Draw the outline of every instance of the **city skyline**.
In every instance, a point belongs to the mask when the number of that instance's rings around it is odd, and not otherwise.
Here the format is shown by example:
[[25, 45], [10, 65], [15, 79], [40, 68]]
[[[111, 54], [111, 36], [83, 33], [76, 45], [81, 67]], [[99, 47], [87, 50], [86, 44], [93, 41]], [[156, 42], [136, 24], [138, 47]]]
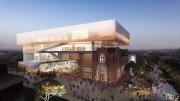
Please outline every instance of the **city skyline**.
[[0, 3], [0, 45], [0, 49], [17, 49], [20, 47], [16, 46], [16, 34], [24, 32], [53, 28], [72, 25], [83, 23], [86, 23], [98, 21], [111, 19], [115, 19], [128, 30], [131, 35], [131, 43], [128, 49], [160, 49], [179, 48], [180, 40], [179, 42], [180, 36], [180, 7], [178, 6], [180, 2], [176, 0], [170, 2], [167, 0], [162, 0], [152, 1], [146, 2], [142, 0], [130, 2], [126, 1], [112, 1], [108, 0], [98, 1], [82, 1], [80, 0], [76, 2], [71, 1], [67, 2], [63, 1], [58, 1], [54, 0], [53, 2], [47, 1], [40, 1], [42, 0], [34, 1], [28, 1], [22, 0], [16, 1], [6, 0], [2, 0]]

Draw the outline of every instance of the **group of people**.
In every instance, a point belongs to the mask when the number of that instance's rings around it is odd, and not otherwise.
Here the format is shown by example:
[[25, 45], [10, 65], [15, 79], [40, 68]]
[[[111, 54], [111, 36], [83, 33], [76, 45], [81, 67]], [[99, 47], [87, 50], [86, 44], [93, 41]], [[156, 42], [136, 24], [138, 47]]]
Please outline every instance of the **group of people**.
[[[58, 72], [57, 75], [58, 78], [57, 79], [58, 81], [63, 83], [65, 86], [68, 93], [80, 100], [85, 101], [117, 101], [115, 100], [114, 99], [114, 95], [110, 93], [114, 93], [112, 91], [112, 88], [116, 88], [117, 86], [118, 85], [113, 85], [105, 83], [99, 82], [97, 82], [93, 80], [87, 79], [83, 79], [80, 74], [81, 73], [64, 74]], [[120, 91], [122, 92], [123, 90], [119, 90], [120, 93]]]
[[[68, 97], [72, 97], [76, 99], [78, 100], [76, 101], [122, 101], [120, 100], [127, 101], [139, 101], [139, 99], [144, 99], [143, 101], [146, 99], [150, 99], [150, 95], [139, 95], [141, 94], [136, 95], [130, 92], [127, 92], [123, 84], [119, 82], [115, 84], [110, 84], [105, 82], [101, 82], [89, 79], [86, 79], [82, 78], [81, 73], [77, 71], [76, 71], [73, 73], [65, 73], [58, 71], [56, 71], [56, 78], [53, 78], [59, 81], [63, 86], [64, 84]], [[25, 73], [26, 80], [26, 86], [30, 85], [32, 88], [36, 82], [39, 82], [43, 79], [38, 76], [36, 72]], [[143, 96], [141, 97], [139, 98], [139, 96]], [[27, 83], [28, 80], [29, 83]]]
[[[121, 100], [127, 100], [125, 101], [132, 100], [129, 98], [133, 98], [134, 100], [132, 101], [137, 101], [141, 100], [143, 101], [151, 98], [150, 94], [144, 94], [138, 93], [138, 95], [135, 94], [131, 92], [127, 91], [127, 90], [122, 82], [119, 82], [115, 84], [105, 83], [107, 82], [101, 82], [90, 79], [86, 79], [82, 78], [82, 76], [78, 73], [64, 74], [57, 72], [57, 79], [58, 81], [64, 83], [65, 86], [68, 93], [70, 93], [72, 96], [78, 98], [76, 99], [80, 99], [83, 101], [118, 101], [121, 99]], [[121, 98], [124, 98], [122, 99]]]

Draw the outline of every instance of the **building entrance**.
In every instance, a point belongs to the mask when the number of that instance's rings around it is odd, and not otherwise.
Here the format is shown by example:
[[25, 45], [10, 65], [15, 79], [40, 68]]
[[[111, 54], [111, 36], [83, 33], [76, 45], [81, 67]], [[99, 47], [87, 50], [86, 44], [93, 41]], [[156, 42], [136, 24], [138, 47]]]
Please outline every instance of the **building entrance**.
[[99, 64], [97, 68], [97, 72], [96, 76], [97, 76], [96, 80], [103, 81], [107, 81], [107, 67], [105, 65], [101, 64]]

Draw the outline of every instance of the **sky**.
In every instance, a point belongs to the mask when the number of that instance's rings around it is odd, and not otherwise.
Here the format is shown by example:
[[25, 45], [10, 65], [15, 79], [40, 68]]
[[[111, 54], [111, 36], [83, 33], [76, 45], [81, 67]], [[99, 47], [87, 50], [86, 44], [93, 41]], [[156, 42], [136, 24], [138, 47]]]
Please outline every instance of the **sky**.
[[94, 22], [103, 20], [116, 19], [130, 34], [130, 44], [129, 49], [161, 49], [180, 48], [180, 0], [0, 0], [0, 49], [21, 49], [16, 44], [16, 34], [24, 32], [58, 27], [85, 23]]

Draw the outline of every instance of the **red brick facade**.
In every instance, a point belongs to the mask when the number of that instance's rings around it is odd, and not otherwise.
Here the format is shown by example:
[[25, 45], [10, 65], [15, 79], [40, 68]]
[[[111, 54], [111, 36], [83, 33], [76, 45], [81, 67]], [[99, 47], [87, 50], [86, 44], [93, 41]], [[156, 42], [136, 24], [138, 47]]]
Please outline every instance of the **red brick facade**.
[[[107, 71], [107, 81], [110, 82], [116, 82], [121, 78], [124, 73], [124, 66], [128, 63], [127, 50], [123, 50], [117, 47], [118, 48], [108, 48], [100, 47], [102, 48], [98, 48], [93, 55], [93, 75], [94, 79], [98, 80], [97, 79], [97, 69], [98, 64], [101, 64], [106, 65]], [[105, 55], [105, 63], [100, 63], [100, 55], [103, 54]]]

